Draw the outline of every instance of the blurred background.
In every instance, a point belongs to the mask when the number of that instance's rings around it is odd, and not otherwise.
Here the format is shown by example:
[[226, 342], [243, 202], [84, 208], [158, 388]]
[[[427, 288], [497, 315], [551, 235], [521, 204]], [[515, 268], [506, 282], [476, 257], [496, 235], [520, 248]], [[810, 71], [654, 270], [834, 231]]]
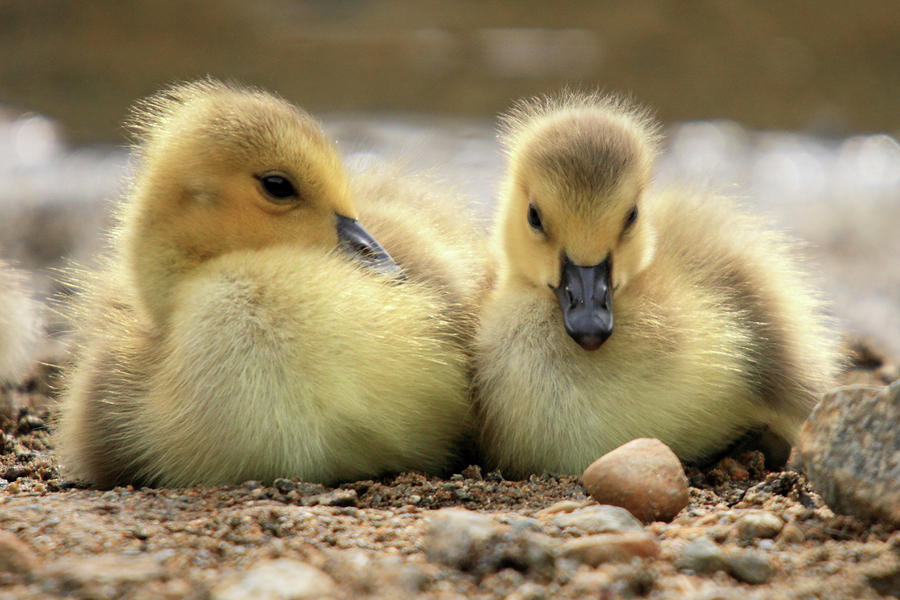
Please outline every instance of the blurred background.
[[900, 53], [900, 3], [893, 0], [795, 2], [729, 0], [604, 2], [332, 0], [180, 1], [99, 0], [79, 3], [56, 0], [0, 0], [0, 256], [27, 269], [38, 297], [55, 290], [53, 269], [70, 257], [87, 264], [100, 246], [108, 208], [120, 193], [129, 162], [120, 124], [132, 102], [172, 82], [208, 75], [266, 87], [299, 104], [323, 120], [351, 163], [401, 159], [413, 170], [428, 170], [457, 188], [483, 214], [490, 216], [504, 162], [493, 131], [495, 115], [520, 97], [553, 92], [562, 88], [619, 90], [652, 107], [665, 125], [666, 143], [655, 176], [659, 186], [687, 180], [734, 195], [808, 243], [810, 260], [846, 332], [872, 340], [895, 356], [900, 356]]

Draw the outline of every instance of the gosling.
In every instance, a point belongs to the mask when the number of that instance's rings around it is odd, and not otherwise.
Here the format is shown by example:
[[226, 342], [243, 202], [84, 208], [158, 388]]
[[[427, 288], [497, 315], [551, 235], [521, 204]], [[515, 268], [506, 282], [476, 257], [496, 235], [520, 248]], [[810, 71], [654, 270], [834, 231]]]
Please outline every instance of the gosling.
[[137, 170], [111, 237], [111, 252], [104, 268], [78, 276], [82, 300], [71, 309], [79, 343], [67, 375], [56, 440], [62, 462], [72, 476], [103, 488], [124, 484], [183, 486], [293, 477], [328, 483], [408, 470], [440, 472], [454, 459], [455, 445], [471, 425], [467, 392], [469, 363], [459, 324], [447, 316], [459, 309], [451, 291], [466, 285], [406, 275], [359, 221], [351, 184], [332, 143], [309, 114], [266, 92], [206, 80], [174, 86], [137, 105], [132, 125], [137, 136]]
[[837, 373], [839, 343], [818, 295], [803, 273], [796, 242], [767, 229], [761, 218], [738, 210], [727, 198], [681, 189], [650, 191], [651, 171], [658, 141], [657, 126], [646, 111], [614, 97], [574, 94], [519, 103], [503, 120], [509, 164], [493, 237], [499, 263], [496, 282], [485, 303], [476, 340], [474, 395], [480, 420], [482, 451], [488, 463], [510, 477], [545, 472], [580, 474], [595, 458], [636, 437], [659, 437], [685, 462], [704, 462], [755, 431], [771, 462], [784, 462], [802, 421]]

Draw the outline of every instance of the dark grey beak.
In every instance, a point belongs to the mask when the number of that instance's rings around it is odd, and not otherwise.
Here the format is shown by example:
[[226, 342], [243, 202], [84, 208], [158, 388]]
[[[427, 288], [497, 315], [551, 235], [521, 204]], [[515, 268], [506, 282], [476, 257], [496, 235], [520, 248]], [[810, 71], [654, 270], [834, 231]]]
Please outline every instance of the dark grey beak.
[[609, 258], [594, 266], [577, 266], [566, 256], [562, 268], [562, 274], [559, 287], [552, 288], [557, 296], [562, 310], [565, 329], [574, 340], [586, 350], [591, 351], [598, 349], [613, 332], [613, 317], [611, 295], [611, 264]]
[[402, 278], [403, 274], [401, 268], [397, 265], [389, 254], [358, 221], [338, 214], [336, 218], [336, 228], [341, 249], [350, 254], [367, 267], [389, 277]]

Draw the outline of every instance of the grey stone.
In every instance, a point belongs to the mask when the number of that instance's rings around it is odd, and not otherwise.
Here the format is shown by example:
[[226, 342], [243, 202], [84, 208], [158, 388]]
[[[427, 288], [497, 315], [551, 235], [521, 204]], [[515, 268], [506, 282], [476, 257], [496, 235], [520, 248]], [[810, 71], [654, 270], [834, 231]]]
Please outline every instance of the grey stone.
[[725, 564], [722, 550], [715, 542], [706, 537], [699, 537], [687, 543], [675, 561], [675, 566], [681, 571], [691, 571], [698, 574], [711, 574], [725, 568]]
[[643, 530], [642, 524], [627, 510], [618, 506], [602, 505], [592, 505], [566, 513], [559, 514], [553, 517], [552, 523], [561, 528], [574, 528], [586, 534], [619, 533]]
[[295, 490], [297, 486], [296, 482], [283, 478], [276, 478], [273, 482], [273, 486], [281, 492], [286, 493], [290, 491]]
[[888, 387], [852, 386], [838, 388], [826, 394], [807, 419], [800, 432], [794, 453], [793, 466], [805, 472], [810, 482], [822, 495], [828, 505], [835, 511], [852, 514], [865, 519], [883, 520], [900, 527], [900, 435], [900, 379]]
[[500, 526], [491, 518], [481, 514], [466, 510], [452, 508], [438, 511], [431, 519], [426, 529], [424, 546], [427, 559], [431, 562], [435, 562], [464, 571], [471, 570], [474, 566], [476, 552], [487, 544], [490, 539], [500, 533]]
[[765, 583], [771, 579], [775, 573], [774, 567], [763, 553], [751, 550], [735, 550], [725, 554], [725, 565], [728, 572], [736, 579], [743, 582], [753, 584], [760, 584]]
[[277, 559], [259, 563], [248, 570], [229, 577], [214, 589], [211, 596], [213, 600], [258, 600], [262, 598], [274, 600], [298, 600], [333, 596], [336, 591], [336, 584], [327, 574], [308, 564], [290, 559]]
[[507, 568], [536, 573], [547, 573], [552, 571], [554, 563], [553, 545], [548, 537], [524, 527], [511, 527], [499, 524], [490, 517], [462, 509], [451, 508], [438, 511], [430, 520], [425, 533], [424, 549], [428, 560], [463, 571], [484, 574]]

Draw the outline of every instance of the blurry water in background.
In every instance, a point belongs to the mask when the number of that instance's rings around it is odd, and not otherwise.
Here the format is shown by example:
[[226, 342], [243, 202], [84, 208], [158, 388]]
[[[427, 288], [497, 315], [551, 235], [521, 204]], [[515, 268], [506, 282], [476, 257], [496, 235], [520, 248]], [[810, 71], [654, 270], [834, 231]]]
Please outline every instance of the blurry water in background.
[[493, 117], [518, 97], [556, 91], [565, 86], [625, 90], [656, 109], [667, 126], [665, 148], [657, 166], [657, 184], [703, 184], [736, 197], [810, 244], [811, 263], [847, 330], [875, 339], [900, 358], [900, 68], [900, 8], [895, 0], [871, 0], [851, 6], [839, 0], [822, 0], [813, 6], [764, 0], [708, 0], [692, 3], [575, 0], [553, 6], [534, 0], [512, 2], [368, 0], [210, 0], [145, 2], [110, 0], [82, 3], [16, 0], [0, 4], [0, 259], [12, 259], [35, 272], [35, 285], [43, 296], [55, 288], [49, 268], [61, 266], [63, 256], [87, 263], [101, 246], [110, 206], [123, 190], [128, 161], [118, 128], [129, 104], [171, 82], [211, 74], [269, 88], [321, 116], [351, 163], [401, 159], [413, 170], [430, 170], [468, 197], [481, 213], [490, 216], [504, 162], [493, 132]]
[[828, 134], [900, 130], [900, 8], [895, 0], [868, 0], [850, 5], [842, 0], [820, 0], [813, 4], [758, 0], [702, 0], [687, 3], [662, 0], [571, 0], [550, 5], [544, 0], [254, 0], [190, 0], [58, 2], [54, 0], [0, 1], [0, 104], [47, 114], [65, 124], [69, 138], [81, 142], [117, 140], [122, 116], [133, 101], [171, 82], [211, 74], [273, 89], [315, 113], [339, 111], [391, 111], [487, 117], [506, 109], [515, 98], [550, 92], [565, 85], [626, 91], [657, 109], [664, 122], [727, 118], [754, 129], [812, 130]]

